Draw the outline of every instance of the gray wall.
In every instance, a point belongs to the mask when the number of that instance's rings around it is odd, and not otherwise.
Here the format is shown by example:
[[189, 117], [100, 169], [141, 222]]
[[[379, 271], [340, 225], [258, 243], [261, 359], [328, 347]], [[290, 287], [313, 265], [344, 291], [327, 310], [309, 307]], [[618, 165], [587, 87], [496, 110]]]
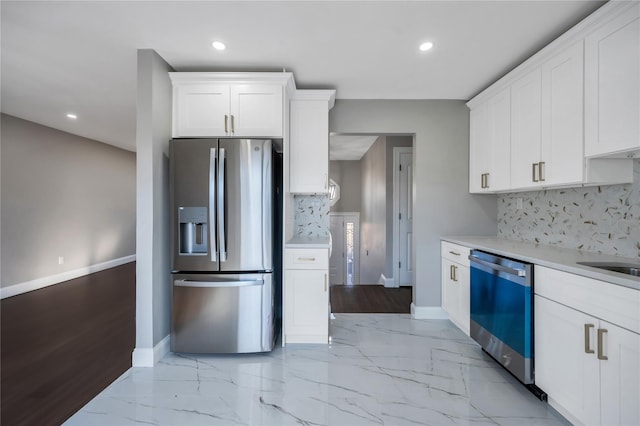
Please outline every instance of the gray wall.
[[[498, 197], [498, 236], [502, 238], [545, 244], [628, 257], [640, 258], [640, 159], [634, 160], [634, 180], [633, 184], [563, 189], [504, 194]], [[516, 198], [523, 198], [523, 210], [516, 209]]]
[[134, 366], [153, 358], [153, 347], [170, 333], [170, 260], [168, 179], [168, 145], [171, 135], [172, 84], [167, 73], [173, 69], [156, 53], [149, 49], [138, 50], [137, 103], [137, 133], [136, 137], [137, 159], [137, 236], [136, 349], [134, 353]]
[[360, 160], [361, 164], [362, 196], [360, 222], [360, 284], [374, 284], [378, 282], [381, 274], [385, 272], [387, 247], [386, 234], [386, 146], [385, 136], [380, 136]]
[[[56, 274], [135, 254], [135, 167], [136, 157], [134, 153], [17, 118], [1, 114], [1, 167], [2, 199], [1, 286], [4, 287]], [[58, 256], [64, 256], [64, 265], [58, 265]]]
[[361, 195], [362, 191], [361, 176], [361, 165], [360, 160], [339, 161], [335, 160], [329, 162], [329, 176], [340, 185], [341, 197], [330, 209], [333, 212], [361, 212]]
[[386, 139], [386, 224], [386, 240], [387, 244], [386, 251], [386, 258], [385, 277], [392, 278], [397, 268], [393, 268], [393, 223], [395, 218], [393, 216], [393, 201], [394, 197], [393, 178], [393, 149], [396, 147], [412, 147], [413, 143], [413, 136], [387, 136]]
[[472, 195], [468, 193], [468, 163], [469, 111], [463, 101], [434, 100], [337, 100], [335, 106], [330, 112], [330, 132], [359, 134], [415, 135], [413, 155], [414, 171], [414, 258], [413, 296], [416, 307], [437, 307], [441, 306], [440, 255], [440, 237], [444, 235], [497, 235], [497, 206], [496, 197], [492, 195]]

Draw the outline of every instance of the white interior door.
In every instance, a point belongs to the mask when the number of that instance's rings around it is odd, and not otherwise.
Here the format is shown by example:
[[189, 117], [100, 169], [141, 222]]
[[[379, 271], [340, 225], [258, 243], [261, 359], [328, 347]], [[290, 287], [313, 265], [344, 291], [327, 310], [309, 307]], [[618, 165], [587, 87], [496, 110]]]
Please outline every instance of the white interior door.
[[359, 212], [332, 212], [330, 215], [330, 231], [333, 239], [332, 254], [330, 258], [330, 285], [350, 285], [359, 284]]
[[412, 148], [394, 148], [394, 217], [396, 225], [394, 228], [394, 268], [399, 272], [394, 275], [394, 282], [396, 286], [407, 285], [412, 285], [412, 247], [413, 243], [412, 238], [412, 189], [413, 183]]
[[330, 230], [332, 238], [332, 253], [330, 259], [329, 274], [330, 272], [330, 285], [345, 285], [345, 255], [344, 232], [344, 218], [340, 215], [330, 214]]

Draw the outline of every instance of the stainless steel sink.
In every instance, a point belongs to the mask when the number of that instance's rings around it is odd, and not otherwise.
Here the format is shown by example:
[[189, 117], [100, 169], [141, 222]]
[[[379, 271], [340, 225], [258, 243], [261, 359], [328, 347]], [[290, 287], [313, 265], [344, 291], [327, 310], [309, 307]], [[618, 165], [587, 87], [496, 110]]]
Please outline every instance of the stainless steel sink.
[[591, 267], [627, 274], [627, 275], [640, 276], [640, 264], [627, 263], [611, 262], [577, 262], [578, 264]]

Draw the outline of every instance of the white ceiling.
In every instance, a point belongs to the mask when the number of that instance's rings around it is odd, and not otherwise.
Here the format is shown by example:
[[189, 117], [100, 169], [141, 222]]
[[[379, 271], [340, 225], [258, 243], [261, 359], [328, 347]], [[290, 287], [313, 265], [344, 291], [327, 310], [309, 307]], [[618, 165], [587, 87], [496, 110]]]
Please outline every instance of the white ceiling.
[[360, 160], [364, 154], [368, 151], [372, 144], [377, 140], [378, 136], [360, 135], [350, 136], [352, 135], [341, 135], [330, 135], [330, 160]]
[[[600, 6], [604, 2], [579, 0], [561, 1], [290, 1], [277, 2], [159, 1], [0, 1], [1, 24], [1, 112], [135, 151], [136, 77], [136, 49], [153, 48], [178, 71], [293, 71], [298, 88], [335, 88], [339, 99], [469, 99], [553, 39]], [[229, 48], [223, 52], [214, 51], [210, 44], [215, 38], [224, 41]], [[425, 40], [434, 41], [435, 47], [427, 53], [417, 51], [418, 45]], [[72, 122], [65, 116], [67, 112], [75, 112], [79, 118]]]

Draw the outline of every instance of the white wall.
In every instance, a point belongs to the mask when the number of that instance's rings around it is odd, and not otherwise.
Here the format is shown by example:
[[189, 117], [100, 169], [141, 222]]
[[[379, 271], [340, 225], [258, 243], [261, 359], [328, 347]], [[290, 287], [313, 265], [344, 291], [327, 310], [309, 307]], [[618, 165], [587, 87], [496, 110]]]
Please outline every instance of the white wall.
[[468, 164], [469, 112], [464, 101], [425, 100], [337, 100], [335, 106], [330, 112], [330, 131], [336, 133], [401, 135], [414, 134], [415, 138], [413, 155], [414, 169], [414, 252], [415, 256], [414, 287], [413, 296], [416, 307], [441, 307], [440, 274], [440, 237], [444, 235], [497, 235], [497, 204], [495, 195], [469, 195], [468, 190]]
[[361, 178], [361, 165], [360, 160], [331, 160], [329, 167], [329, 176], [340, 185], [341, 198], [330, 208], [331, 212], [361, 212], [361, 195], [362, 191]]
[[168, 73], [173, 70], [163, 59], [152, 50], [142, 48], [138, 53], [137, 121], [137, 256], [136, 325], [136, 347], [133, 358], [133, 366], [152, 366], [164, 353], [154, 353], [154, 347], [170, 334], [170, 252], [168, 209], [168, 146], [171, 135], [171, 110], [172, 88]]

